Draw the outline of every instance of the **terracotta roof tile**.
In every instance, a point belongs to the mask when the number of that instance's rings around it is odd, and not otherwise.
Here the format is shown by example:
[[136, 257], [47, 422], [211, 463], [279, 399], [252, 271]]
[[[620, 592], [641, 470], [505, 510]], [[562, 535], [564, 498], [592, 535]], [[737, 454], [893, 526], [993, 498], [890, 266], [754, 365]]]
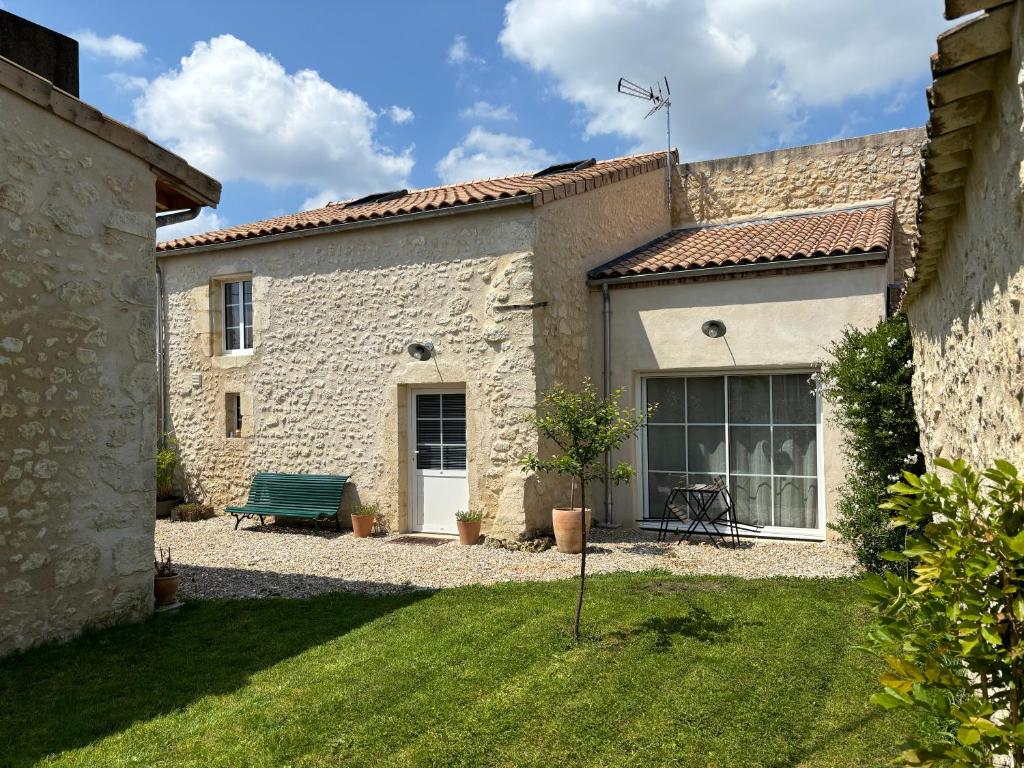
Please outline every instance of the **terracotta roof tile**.
[[618, 180], [665, 167], [665, 152], [657, 152], [601, 161], [587, 168], [534, 179], [531, 173], [410, 191], [406, 196], [392, 200], [345, 208], [344, 202], [330, 203], [325, 207], [158, 243], [155, 250], [162, 252], [212, 244], [251, 239], [267, 235], [399, 216], [509, 198], [531, 199], [535, 206], [593, 189]]
[[830, 211], [794, 214], [748, 221], [707, 225], [677, 229], [591, 271], [590, 277], [596, 279], [679, 271], [711, 267], [783, 261], [805, 258], [888, 251], [895, 215], [892, 200]]

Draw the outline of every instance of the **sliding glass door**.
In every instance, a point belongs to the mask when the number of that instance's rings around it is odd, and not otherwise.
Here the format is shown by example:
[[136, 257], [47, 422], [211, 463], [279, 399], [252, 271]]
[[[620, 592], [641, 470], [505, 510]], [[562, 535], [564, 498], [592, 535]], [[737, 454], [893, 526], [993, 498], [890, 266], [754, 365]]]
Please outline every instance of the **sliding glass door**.
[[659, 404], [644, 434], [645, 520], [661, 519], [670, 488], [688, 476], [691, 482], [704, 482], [719, 476], [727, 481], [740, 521], [764, 527], [764, 534], [819, 536], [822, 528], [819, 509], [820, 467], [818, 452], [820, 418], [817, 397], [809, 380], [811, 372], [772, 374], [705, 376], [651, 376], [643, 381], [643, 394], [646, 404]]

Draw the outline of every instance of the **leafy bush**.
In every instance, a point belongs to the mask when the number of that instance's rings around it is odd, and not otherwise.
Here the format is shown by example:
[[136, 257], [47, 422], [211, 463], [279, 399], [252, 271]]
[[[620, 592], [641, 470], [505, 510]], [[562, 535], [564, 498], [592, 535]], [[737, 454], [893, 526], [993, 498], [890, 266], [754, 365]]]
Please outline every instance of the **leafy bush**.
[[894, 496], [883, 505], [899, 529], [921, 532], [908, 537], [903, 553], [886, 553], [889, 559], [907, 564], [913, 574], [905, 577], [893, 572], [869, 575], [865, 582], [879, 616], [870, 638], [871, 648], [885, 659], [890, 670], [880, 679], [885, 689], [872, 700], [886, 708], [915, 708], [953, 725], [942, 735], [917, 738], [903, 755], [906, 764], [932, 766], [990, 766], [995, 756], [1011, 756], [1013, 766], [1024, 766], [1024, 727], [1021, 716], [1021, 695], [1024, 676], [1024, 484], [1013, 465], [1001, 460], [980, 476], [962, 461], [937, 460], [935, 464], [953, 473], [948, 483], [932, 472], [919, 477], [905, 472], [905, 482], [890, 486]]
[[172, 521], [183, 522], [191, 522], [209, 519], [215, 516], [215, 510], [210, 506], [198, 503], [191, 502], [177, 505], [170, 511], [170, 517]]
[[158, 450], [156, 460], [156, 475], [157, 495], [158, 499], [165, 499], [173, 496], [174, 475], [178, 464], [177, 443], [170, 435], [163, 435], [163, 446]]
[[469, 511], [460, 510], [455, 513], [456, 521], [465, 522], [474, 522], [481, 521], [483, 516], [482, 512], [478, 510], [467, 510]]
[[878, 506], [886, 497], [886, 487], [898, 479], [904, 470], [919, 472], [924, 469], [911, 392], [912, 366], [912, 343], [905, 315], [895, 315], [867, 331], [850, 328], [828, 350], [831, 358], [821, 364], [819, 391], [834, 407], [833, 421], [848, 435], [844, 450], [846, 462], [846, 480], [839, 492], [837, 521], [829, 525], [851, 545], [858, 560], [868, 570], [879, 572], [890, 567], [881, 556], [882, 551], [901, 549], [905, 531], [893, 529], [890, 523], [891, 514]]

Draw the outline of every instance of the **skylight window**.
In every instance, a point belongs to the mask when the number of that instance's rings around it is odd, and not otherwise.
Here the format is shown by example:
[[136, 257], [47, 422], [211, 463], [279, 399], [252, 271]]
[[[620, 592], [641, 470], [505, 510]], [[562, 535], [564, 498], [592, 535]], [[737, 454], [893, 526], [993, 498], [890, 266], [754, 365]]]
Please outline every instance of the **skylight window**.
[[385, 202], [397, 199], [408, 195], [408, 189], [402, 189], [388, 192], [370, 194], [352, 201], [345, 203], [344, 208], [350, 208], [373, 203]]
[[534, 174], [532, 178], [540, 178], [561, 173], [577, 171], [596, 165], [596, 158], [587, 158], [589, 159], [578, 160], [552, 165]]

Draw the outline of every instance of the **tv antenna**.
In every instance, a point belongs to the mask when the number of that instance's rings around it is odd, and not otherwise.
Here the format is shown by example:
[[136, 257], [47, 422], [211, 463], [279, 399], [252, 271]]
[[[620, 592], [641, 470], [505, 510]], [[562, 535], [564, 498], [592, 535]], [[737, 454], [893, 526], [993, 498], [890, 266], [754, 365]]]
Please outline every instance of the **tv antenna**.
[[663, 77], [664, 89], [663, 91], [660, 82], [648, 88], [645, 88], [625, 78], [619, 78], [617, 92], [649, 102], [651, 106], [643, 119], [649, 118], [661, 109], [665, 109], [667, 146], [666, 153], [666, 186], [667, 202], [670, 212], [672, 204], [672, 190], [671, 126], [670, 113], [671, 104], [670, 89], [667, 77]]

